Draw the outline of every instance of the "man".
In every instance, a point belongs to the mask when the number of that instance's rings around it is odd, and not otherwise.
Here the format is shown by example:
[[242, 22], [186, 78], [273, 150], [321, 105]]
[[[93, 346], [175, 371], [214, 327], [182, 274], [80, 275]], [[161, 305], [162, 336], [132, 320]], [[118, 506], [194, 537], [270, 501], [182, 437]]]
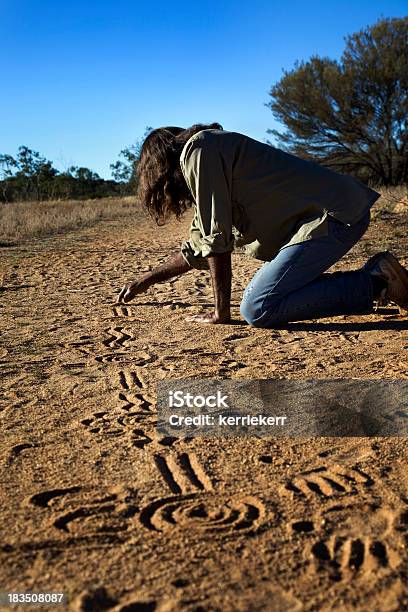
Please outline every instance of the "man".
[[389, 252], [380, 253], [371, 258], [362, 269], [348, 272], [324, 273], [335, 263], [363, 236], [369, 224], [371, 207], [380, 195], [352, 177], [340, 174], [312, 162], [304, 160], [238, 133], [224, 131], [219, 124], [193, 126], [185, 130], [176, 127], [160, 128], [150, 133], [143, 144], [138, 169], [140, 182], [139, 195], [141, 202], [159, 224], [172, 214], [179, 218], [191, 204], [195, 209], [189, 239], [182, 244], [180, 252], [165, 263], [124, 286], [118, 297], [118, 302], [128, 302], [154, 284], [187, 272], [192, 269], [210, 269], [214, 295], [214, 311], [191, 316], [187, 320], [202, 323], [228, 323], [230, 318], [231, 272], [231, 253], [236, 246], [244, 246], [247, 253], [265, 262], [248, 284], [241, 305], [241, 315], [252, 326], [269, 328], [292, 321], [346, 314], [371, 313], [375, 301], [392, 301], [404, 308], [408, 308], [408, 272]]

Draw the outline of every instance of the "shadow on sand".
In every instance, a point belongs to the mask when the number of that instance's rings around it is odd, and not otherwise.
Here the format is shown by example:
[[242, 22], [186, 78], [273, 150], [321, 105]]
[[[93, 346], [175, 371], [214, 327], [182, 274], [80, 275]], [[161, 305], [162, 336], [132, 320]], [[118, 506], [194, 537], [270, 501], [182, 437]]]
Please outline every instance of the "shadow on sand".
[[343, 332], [348, 331], [352, 332], [367, 331], [395, 330], [400, 331], [408, 329], [408, 320], [402, 321], [397, 321], [362, 322], [348, 322], [340, 323], [336, 322], [330, 323], [290, 323], [274, 328], [277, 329], [285, 329], [289, 331], [314, 331], [331, 332], [338, 331]]

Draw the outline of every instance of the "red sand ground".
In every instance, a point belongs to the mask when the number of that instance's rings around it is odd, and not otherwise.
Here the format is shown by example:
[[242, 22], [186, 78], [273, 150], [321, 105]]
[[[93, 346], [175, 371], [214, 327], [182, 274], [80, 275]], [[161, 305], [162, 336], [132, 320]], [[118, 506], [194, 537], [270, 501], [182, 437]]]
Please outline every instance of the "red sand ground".
[[[3, 330], [0, 357], [3, 396], [0, 417], [2, 435], [1, 498], [1, 586], [16, 590], [60, 590], [67, 593], [71, 610], [169, 611], [174, 610], [262, 610], [275, 611], [326, 610], [394, 611], [408, 608], [407, 582], [408, 500], [407, 440], [403, 439], [368, 438], [167, 440], [155, 434], [156, 384], [161, 378], [195, 376], [221, 378], [407, 378], [407, 318], [393, 312], [300, 323], [283, 330], [252, 329], [238, 319], [241, 291], [259, 263], [234, 254], [233, 324], [208, 327], [184, 322], [184, 317], [212, 304], [211, 290], [206, 272], [194, 272], [152, 289], [125, 308], [110, 306], [123, 282], [167, 256], [187, 233], [188, 221], [173, 224], [173, 235], [140, 217], [130, 221], [101, 223], [94, 228], [2, 250], [0, 308]], [[389, 247], [404, 260], [407, 244], [407, 214], [383, 214], [360, 244], [336, 268], [356, 268], [373, 252]]]

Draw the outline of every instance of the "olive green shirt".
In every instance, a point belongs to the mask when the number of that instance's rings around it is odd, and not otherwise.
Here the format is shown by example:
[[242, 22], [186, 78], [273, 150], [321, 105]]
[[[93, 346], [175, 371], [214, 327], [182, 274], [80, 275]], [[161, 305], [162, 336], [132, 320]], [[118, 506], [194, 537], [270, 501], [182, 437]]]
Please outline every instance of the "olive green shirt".
[[381, 195], [351, 176], [339, 174], [315, 163], [304, 160], [238, 133], [209, 129], [196, 133], [185, 144], [180, 159], [180, 166], [194, 201], [194, 213], [189, 239], [182, 243], [181, 254], [192, 267], [200, 269], [208, 268], [207, 256], [214, 254], [228, 252], [245, 245], [245, 252], [260, 260], [267, 261], [273, 259], [279, 249], [317, 237], [327, 235], [328, 216], [332, 216], [346, 224], [352, 225], [359, 220]]

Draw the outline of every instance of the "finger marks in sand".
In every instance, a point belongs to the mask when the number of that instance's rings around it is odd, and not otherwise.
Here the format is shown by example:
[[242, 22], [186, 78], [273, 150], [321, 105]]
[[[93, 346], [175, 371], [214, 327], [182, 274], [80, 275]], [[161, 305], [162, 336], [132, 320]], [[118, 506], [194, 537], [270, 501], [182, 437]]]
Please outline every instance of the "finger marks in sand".
[[103, 342], [104, 345], [109, 348], [113, 348], [117, 347], [122, 348], [127, 345], [128, 341], [132, 339], [132, 336], [123, 330], [123, 328], [119, 326], [115, 326], [117, 327], [107, 329], [107, 332], [110, 336], [105, 340]]
[[189, 493], [193, 491], [212, 491], [213, 487], [210, 479], [200, 464], [194, 453], [182, 453], [178, 454], [170, 454], [166, 456], [157, 454], [153, 457], [157, 468], [161, 475], [172, 492], [176, 494], [180, 494]]
[[320, 467], [307, 471], [295, 476], [284, 485], [285, 492], [292, 492], [296, 495], [310, 497], [318, 497], [325, 498], [347, 494], [355, 494], [360, 490], [373, 484], [371, 477], [358, 468], [345, 468], [341, 466], [331, 466], [330, 468], [324, 467]]
[[352, 572], [365, 574], [371, 572], [393, 565], [397, 562], [397, 557], [395, 551], [390, 551], [386, 543], [380, 540], [368, 538], [345, 538], [335, 535], [327, 540], [322, 540], [315, 543], [312, 548], [312, 554], [317, 564], [318, 569], [323, 569], [330, 570], [336, 578], [341, 578], [345, 572]]

